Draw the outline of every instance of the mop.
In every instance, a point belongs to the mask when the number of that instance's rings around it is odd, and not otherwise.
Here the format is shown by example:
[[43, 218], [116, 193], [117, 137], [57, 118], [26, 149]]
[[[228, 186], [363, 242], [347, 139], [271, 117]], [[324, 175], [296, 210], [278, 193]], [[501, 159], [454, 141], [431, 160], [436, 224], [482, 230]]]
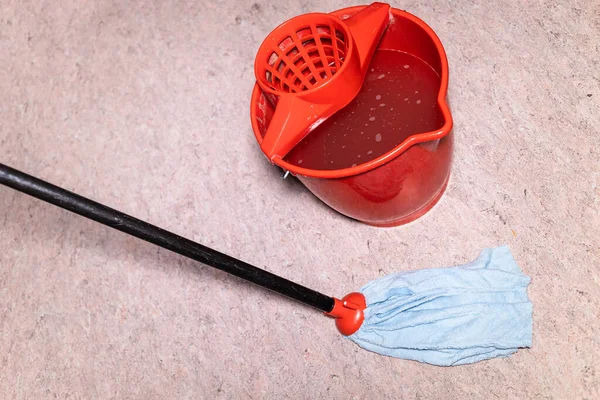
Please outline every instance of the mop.
[[328, 296], [241, 261], [49, 183], [0, 163], [0, 183], [44, 201], [233, 275], [317, 309], [334, 318], [339, 331], [364, 349], [383, 355], [443, 366], [467, 364], [492, 358], [509, 356], [521, 348], [530, 347], [532, 340], [532, 305], [527, 296], [527, 288], [531, 280], [520, 270], [507, 247], [484, 250], [476, 260], [463, 266], [430, 269], [392, 274], [369, 282], [357, 292], [351, 293], [340, 299]]

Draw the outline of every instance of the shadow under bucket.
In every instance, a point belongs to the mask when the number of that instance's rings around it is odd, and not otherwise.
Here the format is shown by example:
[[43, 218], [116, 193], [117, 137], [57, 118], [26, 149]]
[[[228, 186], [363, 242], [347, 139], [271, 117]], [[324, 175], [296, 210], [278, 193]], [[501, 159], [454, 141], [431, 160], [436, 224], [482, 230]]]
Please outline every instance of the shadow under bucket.
[[[434, 206], [443, 194], [449, 179], [453, 146], [451, 113], [445, 99], [448, 85], [448, 67], [445, 52], [437, 36], [423, 21], [404, 11], [391, 8], [391, 18], [372, 59], [361, 90], [354, 100], [316, 128], [282, 158], [273, 158], [272, 162], [295, 175], [312, 193], [332, 208], [349, 217], [373, 226], [397, 226], [416, 220]], [[257, 141], [261, 143], [274, 114], [275, 107], [263, 90], [256, 83], [251, 98], [251, 122]], [[360, 6], [339, 10], [330, 14], [344, 20], [351, 17], [364, 8]]]

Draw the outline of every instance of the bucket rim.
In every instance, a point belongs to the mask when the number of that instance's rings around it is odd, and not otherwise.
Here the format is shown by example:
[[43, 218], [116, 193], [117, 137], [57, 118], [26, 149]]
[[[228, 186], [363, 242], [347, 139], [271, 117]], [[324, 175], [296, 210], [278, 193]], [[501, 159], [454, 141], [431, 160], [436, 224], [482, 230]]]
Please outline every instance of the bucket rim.
[[[318, 170], [305, 168], [286, 162], [280, 157], [273, 158], [270, 162], [295, 175], [301, 175], [307, 177], [330, 179], [343, 178], [362, 174], [388, 163], [406, 151], [414, 145], [443, 138], [452, 130], [453, 122], [450, 110], [446, 99], [449, 77], [448, 62], [445, 50], [437, 34], [424, 21], [410, 13], [392, 7], [390, 12], [395, 16], [410, 20], [418, 25], [432, 40], [440, 57], [441, 65], [440, 86], [437, 99], [438, 104], [444, 119], [444, 123], [441, 128], [432, 131], [414, 134], [408, 137], [400, 144], [381, 156], [357, 166], [333, 170]], [[251, 99], [251, 122], [253, 132], [258, 143], [262, 143], [262, 138], [256, 117], [255, 106], [264, 92], [256, 81], [253, 89]], [[329, 14], [340, 17], [347, 15], [350, 16], [367, 6], [353, 6], [334, 11]]]

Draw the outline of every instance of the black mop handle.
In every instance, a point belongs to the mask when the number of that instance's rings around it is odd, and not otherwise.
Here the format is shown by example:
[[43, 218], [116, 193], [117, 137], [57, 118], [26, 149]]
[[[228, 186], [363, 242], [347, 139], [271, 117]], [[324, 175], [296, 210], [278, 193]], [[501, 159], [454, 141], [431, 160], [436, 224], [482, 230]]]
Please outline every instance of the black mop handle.
[[0, 183], [19, 191], [67, 210], [174, 252], [218, 269], [325, 312], [330, 312], [334, 306], [334, 299], [330, 297], [298, 284], [204, 246], [123, 213], [24, 173], [0, 163]]

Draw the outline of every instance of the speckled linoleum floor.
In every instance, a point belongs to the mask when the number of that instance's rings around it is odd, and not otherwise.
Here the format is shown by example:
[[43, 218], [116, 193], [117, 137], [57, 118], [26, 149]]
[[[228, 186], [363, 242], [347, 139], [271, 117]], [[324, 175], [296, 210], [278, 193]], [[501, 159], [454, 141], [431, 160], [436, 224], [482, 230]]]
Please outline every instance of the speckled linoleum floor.
[[403, 227], [377, 230], [333, 213], [293, 179], [282, 180], [280, 172], [264, 159], [252, 135], [248, 113], [255, 51], [266, 34], [280, 22], [305, 11], [332, 11], [354, 3], [328, 0], [287, 3], [256, 1], [100, 1], [92, 2], [3, 2], [0, 6], [0, 161], [331, 295], [343, 295], [376, 277], [396, 271], [459, 264], [473, 259], [483, 247], [509, 244], [520, 267], [533, 279], [528, 293], [534, 304], [533, 347], [509, 357], [461, 367], [443, 368], [377, 356], [340, 337], [329, 318], [213, 270], [5, 188], [0, 188], [0, 399], [74, 398], [91, 399], [250, 398], [254, 399], [513, 398], [600, 398], [600, 145], [600, 4], [596, 1], [405, 1], [392, 3], [424, 19], [438, 34], [447, 50], [451, 75], [449, 98], [455, 121], [455, 154], [450, 186], [439, 204], [422, 219]]

